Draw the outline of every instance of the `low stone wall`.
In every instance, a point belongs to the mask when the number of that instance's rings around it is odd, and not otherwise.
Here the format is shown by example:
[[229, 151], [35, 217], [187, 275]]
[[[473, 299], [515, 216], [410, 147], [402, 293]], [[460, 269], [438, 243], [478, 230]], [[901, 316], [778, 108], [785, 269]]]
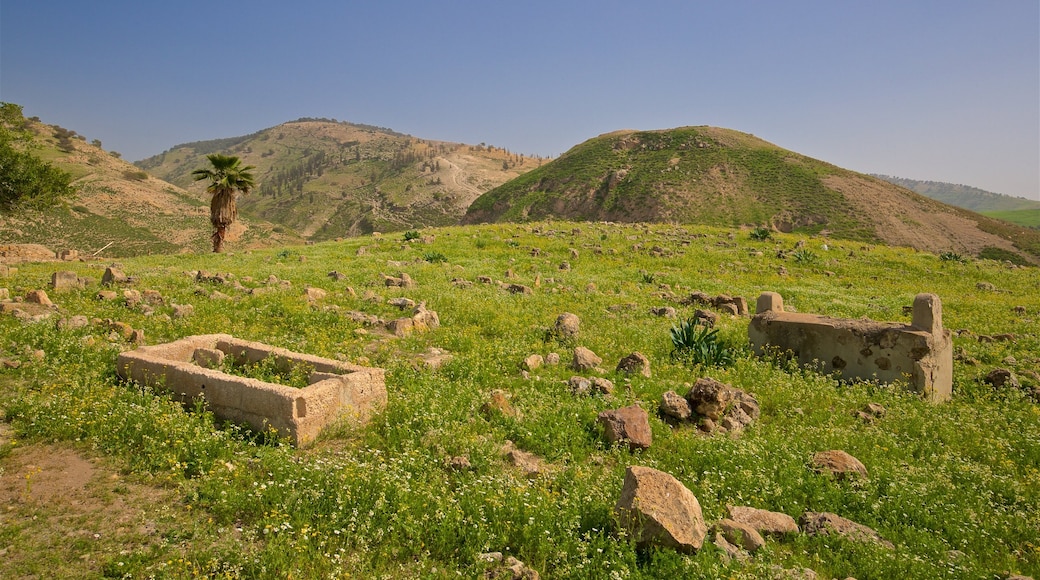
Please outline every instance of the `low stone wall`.
[[953, 360], [951, 332], [942, 327], [941, 301], [935, 294], [919, 294], [914, 299], [912, 325], [866, 320], [840, 319], [817, 315], [784, 312], [782, 296], [773, 292], [765, 292], [758, 298], [756, 312], [749, 326], [748, 335], [756, 354], [761, 356], [775, 352], [791, 354], [802, 364], [819, 364], [823, 372], [838, 373], [844, 378], [875, 379], [887, 383], [903, 380], [924, 397], [933, 401], [946, 401], [951, 397]]
[[[192, 336], [166, 344], [142, 347], [122, 353], [117, 357], [116, 370], [121, 377], [169, 391], [175, 399], [189, 404], [201, 399], [216, 417], [238, 423], [244, 423], [258, 430], [273, 428], [299, 446], [309, 443], [329, 424], [342, 419], [358, 424], [366, 423], [373, 413], [385, 407], [387, 396], [383, 369], [366, 367], [290, 351], [256, 342], [240, 340], [224, 334]], [[303, 389], [227, 374], [207, 367], [223, 356], [233, 357], [241, 362], [257, 362], [273, 355], [280, 366], [292, 366], [303, 363], [313, 366], [309, 385]]]

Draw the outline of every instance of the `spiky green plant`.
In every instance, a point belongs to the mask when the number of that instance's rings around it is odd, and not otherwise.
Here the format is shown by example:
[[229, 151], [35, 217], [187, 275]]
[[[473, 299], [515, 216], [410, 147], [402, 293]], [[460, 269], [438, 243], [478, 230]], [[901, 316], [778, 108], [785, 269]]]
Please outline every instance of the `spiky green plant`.
[[735, 361], [736, 357], [733, 349], [718, 337], [719, 329], [713, 329], [701, 323], [699, 319], [693, 317], [679, 322], [678, 326], [673, 326], [670, 331], [673, 348], [671, 355], [673, 360], [692, 366], [727, 367], [732, 366]]

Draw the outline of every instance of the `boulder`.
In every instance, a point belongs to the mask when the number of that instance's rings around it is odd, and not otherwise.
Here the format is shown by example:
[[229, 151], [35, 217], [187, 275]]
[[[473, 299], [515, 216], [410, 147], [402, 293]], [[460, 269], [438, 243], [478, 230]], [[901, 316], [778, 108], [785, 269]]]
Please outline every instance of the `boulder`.
[[621, 495], [615, 506], [615, 513], [619, 522], [634, 538], [640, 548], [660, 547], [673, 549], [685, 553], [694, 553], [702, 547], [707, 531], [699, 502], [692, 492], [670, 474], [646, 467], [630, 466], [627, 470]]
[[749, 526], [762, 535], [781, 535], [793, 533], [798, 533], [799, 529], [797, 524], [793, 518], [787, 514], [750, 507], [742, 506], [729, 506], [728, 510], [731, 520]]
[[604, 429], [604, 436], [609, 443], [615, 443], [626, 442], [631, 450], [650, 448], [652, 441], [652, 435], [647, 412], [636, 404], [618, 409], [603, 411], [598, 415], [597, 419]]

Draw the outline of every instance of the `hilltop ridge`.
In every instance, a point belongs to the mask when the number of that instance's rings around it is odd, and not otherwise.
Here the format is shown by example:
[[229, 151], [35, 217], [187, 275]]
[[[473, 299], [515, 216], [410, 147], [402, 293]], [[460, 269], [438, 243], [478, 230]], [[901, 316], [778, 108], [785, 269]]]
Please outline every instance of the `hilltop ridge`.
[[586, 140], [552, 161], [475, 199], [462, 223], [561, 219], [659, 222], [759, 227], [910, 247], [931, 252], [950, 251], [1040, 263], [1040, 233], [935, 201], [902, 187], [781, 148], [750, 134], [716, 127], [701, 126], [652, 131], [617, 131]]

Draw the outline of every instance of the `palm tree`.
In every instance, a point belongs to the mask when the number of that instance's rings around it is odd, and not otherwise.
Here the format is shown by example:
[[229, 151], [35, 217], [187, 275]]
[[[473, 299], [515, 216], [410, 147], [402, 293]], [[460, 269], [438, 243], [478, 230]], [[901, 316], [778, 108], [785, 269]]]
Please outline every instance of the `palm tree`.
[[239, 192], [246, 194], [255, 186], [254, 176], [250, 173], [254, 166], [241, 166], [241, 160], [237, 157], [218, 154], [211, 154], [207, 156], [213, 168], [201, 168], [192, 172], [193, 180], [198, 181], [206, 179], [212, 180], [206, 191], [212, 194], [210, 207], [211, 222], [215, 229], [211, 239], [214, 253], [221, 253], [227, 229], [237, 218], [236, 196]]

